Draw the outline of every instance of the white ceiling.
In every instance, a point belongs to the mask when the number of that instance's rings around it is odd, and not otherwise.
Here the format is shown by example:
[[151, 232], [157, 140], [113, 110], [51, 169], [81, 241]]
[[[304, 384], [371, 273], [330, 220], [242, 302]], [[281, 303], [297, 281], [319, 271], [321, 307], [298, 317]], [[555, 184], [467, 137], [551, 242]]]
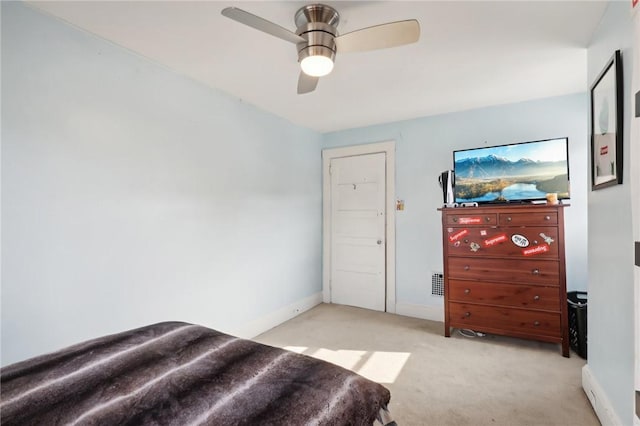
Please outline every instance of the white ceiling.
[[586, 47], [606, 8], [606, 2], [598, 1], [440, 1], [405, 2], [325, 1], [340, 12], [341, 19], [338, 30], [342, 33], [385, 22], [415, 18], [421, 24], [421, 37], [418, 43], [391, 49], [338, 55], [334, 71], [321, 79], [315, 93], [296, 95], [299, 70], [295, 45], [265, 34], [224, 17], [219, 12], [231, 4], [295, 31], [293, 18], [297, 8], [312, 2], [276, 1], [241, 2], [225, 1], [165, 2], [86, 1], [54, 2], [29, 2], [37, 8], [211, 87], [216, 88], [300, 125], [322, 132], [338, 130], [443, 113], [586, 91]]

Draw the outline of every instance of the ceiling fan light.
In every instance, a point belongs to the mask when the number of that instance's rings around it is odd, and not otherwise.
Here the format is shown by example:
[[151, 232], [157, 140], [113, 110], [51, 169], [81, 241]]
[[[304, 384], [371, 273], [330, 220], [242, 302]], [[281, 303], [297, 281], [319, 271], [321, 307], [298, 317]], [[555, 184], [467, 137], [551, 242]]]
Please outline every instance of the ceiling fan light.
[[334, 64], [333, 60], [327, 56], [321, 55], [312, 55], [306, 57], [302, 59], [300, 63], [302, 71], [306, 74], [310, 76], [317, 77], [321, 77], [327, 75], [332, 71]]

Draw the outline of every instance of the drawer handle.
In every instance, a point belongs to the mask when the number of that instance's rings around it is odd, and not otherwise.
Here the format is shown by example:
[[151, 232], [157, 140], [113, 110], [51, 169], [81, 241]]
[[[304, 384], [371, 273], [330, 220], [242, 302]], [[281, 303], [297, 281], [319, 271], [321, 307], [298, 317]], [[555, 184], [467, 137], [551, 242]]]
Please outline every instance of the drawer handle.
[[540, 322], [538, 321], [534, 321], [534, 326], [540, 326]]
[[466, 271], [470, 270], [470, 266], [469, 265], [465, 265], [464, 268], [465, 272]]
[[464, 290], [465, 295], [466, 294], [468, 294], [472, 291], [471, 290], [467, 288], [467, 289]]
[[540, 274], [540, 270], [536, 268], [537, 269], [533, 269], [532, 272], [533, 275], [538, 275]]
[[507, 217], [507, 221], [510, 222], [512, 221], [512, 217], [508, 216], [510, 217]]
[[471, 313], [469, 312], [465, 312], [465, 317], [470, 317], [471, 315]]
[[551, 219], [549, 215], [548, 215], [543, 218], [547, 221], [549, 221]]
[[456, 217], [454, 217], [452, 218], [453, 222], [458, 222], [458, 218]]
[[485, 222], [487, 222], [487, 223], [491, 222], [491, 218], [489, 217], [485, 217]]
[[537, 301], [541, 298], [540, 297], [539, 295], [535, 295], [533, 298], [533, 300]]

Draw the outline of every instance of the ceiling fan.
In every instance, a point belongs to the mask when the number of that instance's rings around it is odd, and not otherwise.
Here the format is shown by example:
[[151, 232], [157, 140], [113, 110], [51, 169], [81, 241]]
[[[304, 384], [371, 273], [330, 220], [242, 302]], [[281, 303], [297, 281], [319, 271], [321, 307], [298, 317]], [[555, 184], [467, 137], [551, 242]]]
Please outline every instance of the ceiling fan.
[[310, 4], [301, 8], [295, 13], [294, 21], [297, 28], [295, 33], [265, 19], [235, 7], [228, 7], [222, 10], [222, 15], [246, 25], [289, 42], [296, 43], [301, 70], [299, 77], [297, 91], [299, 95], [311, 92], [316, 88], [319, 78], [328, 74], [332, 71], [336, 53], [342, 53], [372, 50], [400, 46], [418, 41], [420, 34], [420, 27], [418, 21], [414, 19], [386, 23], [357, 30], [342, 35], [338, 34], [337, 28], [339, 21], [339, 13], [333, 8], [323, 4]]

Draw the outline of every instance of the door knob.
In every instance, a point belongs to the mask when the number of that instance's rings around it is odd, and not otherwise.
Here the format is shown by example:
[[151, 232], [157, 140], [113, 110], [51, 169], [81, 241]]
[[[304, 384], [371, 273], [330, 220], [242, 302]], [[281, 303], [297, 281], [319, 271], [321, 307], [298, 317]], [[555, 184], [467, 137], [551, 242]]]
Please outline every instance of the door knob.
[[378, 239], [380, 240], [377, 240], [377, 244], [380, 245], [382, 244], [382, 240]]

